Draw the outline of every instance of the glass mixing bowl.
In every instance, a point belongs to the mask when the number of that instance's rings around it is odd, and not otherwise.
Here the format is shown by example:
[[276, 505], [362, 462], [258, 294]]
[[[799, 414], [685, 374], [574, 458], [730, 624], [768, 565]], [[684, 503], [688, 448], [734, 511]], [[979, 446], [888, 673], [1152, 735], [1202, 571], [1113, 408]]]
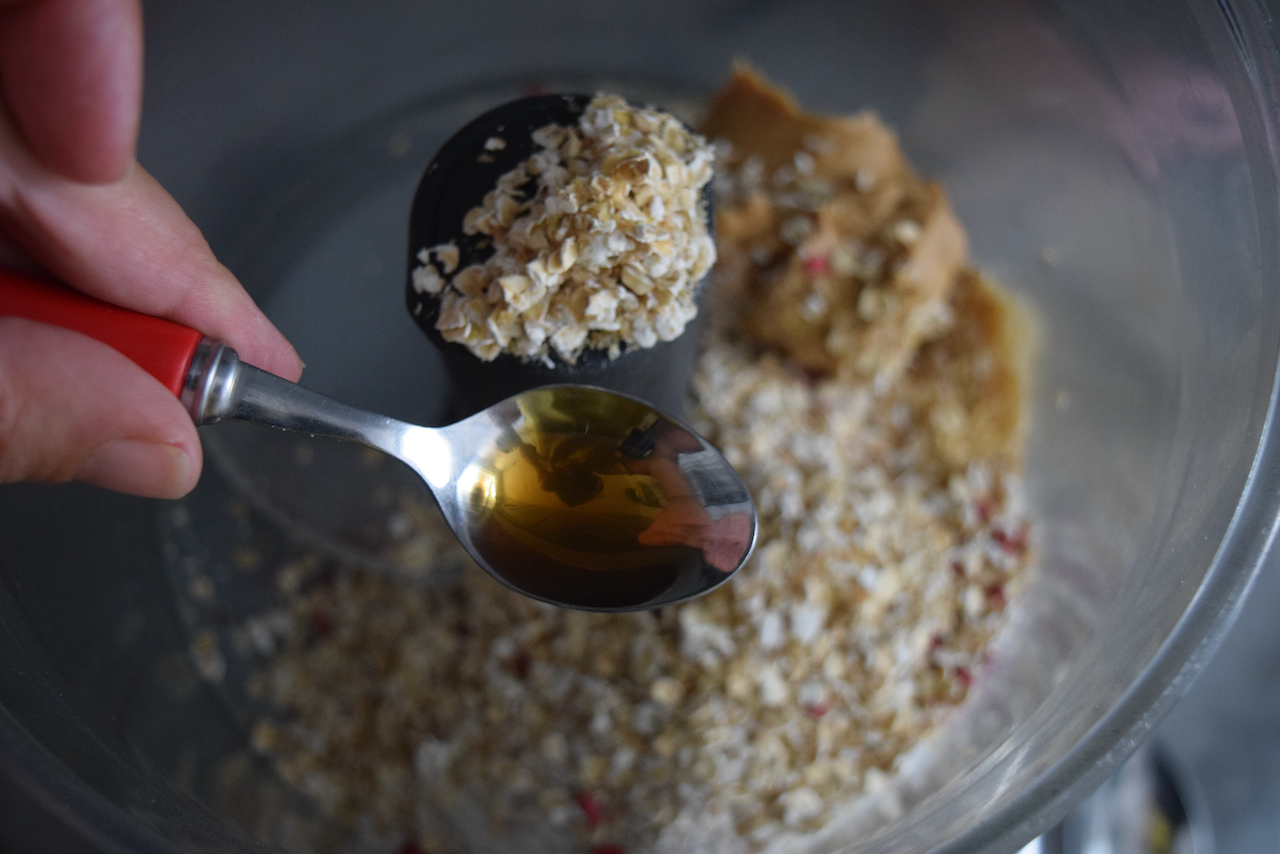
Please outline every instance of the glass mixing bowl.
[[[870, 107], [896, 128], [914, 165], [947, 186], [979, 267], [1026, 300], [1041, 318], [1026, 482], [1041, 525], [1038, 568], [994, 650], [992, 669], [935, 742], [934, 762], [906, 767], [894, 783], [837, 820], [811, 851], [1012, 851], [1060, 818], [1114, 769], [1173, 703], [1224, 632], [1276, 530], [1280, 452], [1271, 429], [1280, 325], [1276, 47], [1265, 8], [1253, 0], [1153, 4], [1038, 0], [857, 4], [833, 0], [422, 4], [246, 3], [169, 2], [148, 7], [148, 68], [140, 159], [176, 196], [309, 362], [307, 384], [355, 404], [426, 422], [438, 416], [437, 364], [400, 309], [407, 205], [420, 169], [449, 132], [485, 108], [528, 87], [586, 82], [692, 106], [722, 83], [734, 58], [745, 57], [815, 110], [840, 113]], [[11, 486], [0, 489], [0, 765], [42, 804], [103, 848], [126, 851], [332, 850], [343, 838], [248, 749], [244, 727], [224, 695], [203, 682], [190, 649], [188, 604], [171, 583], [196, 562], [227, 582], [204, 618], [225, 622], [255, 603], [253, 585], [239, 584], [229, 546], [251, 533], [264, 556], [287, 547], [282, 530], [326, 541], [291, 498], [332, 481], [282, 483], [283, 469], [265, 479], [230, 430], [208, 429], [211, 463], [197, 494], [179, 506], [138, 500], [77, 486]]]

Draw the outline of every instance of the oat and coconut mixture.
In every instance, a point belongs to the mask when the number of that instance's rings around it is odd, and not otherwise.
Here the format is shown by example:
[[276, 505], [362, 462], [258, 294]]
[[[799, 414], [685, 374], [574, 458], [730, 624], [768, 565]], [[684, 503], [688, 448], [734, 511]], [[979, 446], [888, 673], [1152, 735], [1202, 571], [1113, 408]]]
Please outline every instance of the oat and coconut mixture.
[[[939, 188], [914, 177], [890, 133], [869, 114], [844, 119], [809, 116], [753, 74], [741, 70], [712, 105], [705, 128], [722, 150], [717, 226], [721, 257], [710, 296], [715, 318], [697, 373], [695, 425], [721, 447], [752, 488], [762, 516], [759, 552], [732, 582], [696, 601], [650, 613], [606, 615], [561, 610], [524, 599], [472, 567], [455, 588], [425, 591], [379, 574], [329, 566], [316, 557], [285, 567], [280, 580], [295, 592], [288, 607], [241, 627], [267, 655], [250, 689], [275, 711], [256, 723], [252, 743], [282, 774], [333, 813], [413, 851], [550, 850], [621, 854], [645, 852], [786, 851], [790, 843], [822, 827], [836, 809], [884, 783], [902, 754], [934, 731], [982, 675], [984, 647], [1005, 621], [1006, 603], [1031, 562], [1028, 522], [1019, 500], [1020, 411], [1016, 311], [965, 265], [964, 238]], [[441, 524], [427, 531], [440, 561], [466, 560]]]
[[[463, 344], [477, 357], [488, 362], [503, 353], [550, 364], [552, 355], [571, 365], [588, 347], [616, 357], [628, 348], [649, 348], [678, 337], [696, 314], [695, 291], [715, 260], [715, 245], [708, 232], [702, 193], [712, 176], [714, 150], [673, 116], [655, 109], [634, 107], [618, 96], [598, 95], [587, 105], [576, 128], [548, 125], [533, 132], [536, 154], [500, 178], [495, 188], [464, 218], [463, 233], [491, 236], [496, 251], [485, 262], [457, 270], [459, 251], [454, 243], [420, 249], [411, 284], [418, 293], [438, 297], [441, 304], [436, 326], [446, 341]], [[504, 146], [496, 136], [487, 145]]]

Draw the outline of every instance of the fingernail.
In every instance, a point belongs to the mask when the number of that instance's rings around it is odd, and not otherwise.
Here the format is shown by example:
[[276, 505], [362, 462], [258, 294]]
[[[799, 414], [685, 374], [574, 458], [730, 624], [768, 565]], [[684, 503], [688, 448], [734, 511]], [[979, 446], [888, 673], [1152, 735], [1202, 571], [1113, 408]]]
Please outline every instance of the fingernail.
[[76, 473], [76, 479], [109, 489], [147, 497], [164, 498], [176, 498], [186, 494], [192, 486], [195, 463], [186, 452], [177, 446], [139, 440], [109, 440], [83, 461]]

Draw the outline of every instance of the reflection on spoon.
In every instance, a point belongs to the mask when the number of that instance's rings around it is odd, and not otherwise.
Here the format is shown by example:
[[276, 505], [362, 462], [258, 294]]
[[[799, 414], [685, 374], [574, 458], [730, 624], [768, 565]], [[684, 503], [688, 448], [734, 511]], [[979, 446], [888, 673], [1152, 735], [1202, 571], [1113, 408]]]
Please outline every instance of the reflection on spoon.
[[656, 606], [695, 596], [723, 582], [745, 560], [755, 540], [756, 520], [749, 493], [721, 455], [697, 434], [636, 400], [581, 386], [555, 386], [525, 392], [487, 412], [501, 427], [490, 454], [480, 454], [458, 481], [471, 515], [469, 548], [480, 555], [504, 583], [538, 598], [582, 608], [607, 610]]

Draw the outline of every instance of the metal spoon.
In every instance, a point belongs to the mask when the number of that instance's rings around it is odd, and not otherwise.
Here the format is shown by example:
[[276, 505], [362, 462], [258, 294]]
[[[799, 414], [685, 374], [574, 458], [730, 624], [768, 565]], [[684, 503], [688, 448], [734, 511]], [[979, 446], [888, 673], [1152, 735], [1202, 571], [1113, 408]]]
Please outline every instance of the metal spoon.
[[722, 455], [696, 433], [637, 399], [587, 386], [552, 386], [525, 391], [445, 428], [422, 427], [351, 407], [241, 362], [233, 350], [186, 327], [105, 304], [70, 290], [0, 271], [0, 315], [21, 316], [74, 329], [115, 347], [161, 380], [181, 399], [197, 426], [226, 418], [357, 442], [399, 458], [423, 478], [459, 540], [482, 567], [507, 586], [545, 602], [588, 610], [615, 611], [655, 608], [700, 595], [726, 581], [751, 554], [757, 531], [757, 514], [745, 485]]

